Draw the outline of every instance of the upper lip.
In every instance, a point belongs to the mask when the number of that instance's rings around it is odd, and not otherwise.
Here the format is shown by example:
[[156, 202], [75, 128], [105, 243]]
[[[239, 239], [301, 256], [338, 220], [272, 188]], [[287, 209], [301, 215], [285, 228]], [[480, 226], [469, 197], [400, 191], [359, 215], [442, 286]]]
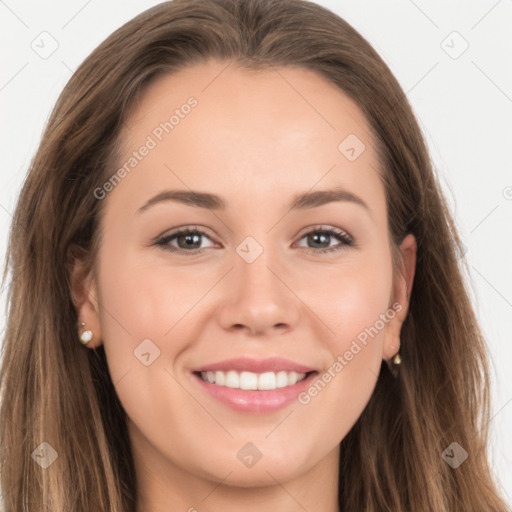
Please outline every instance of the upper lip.
[[290, 372], [294, 371], [298, 373], [308, 373], [316, 370], [298, 363], [285, 359], [276, 357], [263, 359], [255, 359], [244, 357], [240, 357], [221, 361], [206, 365], [196, 369], [195, 372], [208, 371], [226, 371], [230, 370], [243, 371], [249, 371], [255, 373], [286, 371]]

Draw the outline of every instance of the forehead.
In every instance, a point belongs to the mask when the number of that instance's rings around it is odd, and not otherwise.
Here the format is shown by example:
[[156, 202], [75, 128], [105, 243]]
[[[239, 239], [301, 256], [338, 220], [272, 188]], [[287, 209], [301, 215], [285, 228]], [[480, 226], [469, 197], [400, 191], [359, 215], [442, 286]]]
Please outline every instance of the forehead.
[[190, 66], [174, 74], [161, 77], [149, 86], [132, 106], [121, 135], [122, 155], [119, 167], [126, 164], [141, 147], [152, 147], [143, 157], [139, 157], [118, 190], [130, 188], [132, 193], [142, 197], [165, 188], [192, 188], [224, 195], [225, 190], [236, 191], [239, 199], [248, 200], [287, 192], [287, 196], [297, 191], [341, 185], [357, 193], [382, 194], [382, 185], [378, 176], [379, 166], [369, 125], [359, 107], [337, 86], [314, 71], [299, 67], [278, 67], [255, 71], [237, 67], [234, 63], [213, 60]]

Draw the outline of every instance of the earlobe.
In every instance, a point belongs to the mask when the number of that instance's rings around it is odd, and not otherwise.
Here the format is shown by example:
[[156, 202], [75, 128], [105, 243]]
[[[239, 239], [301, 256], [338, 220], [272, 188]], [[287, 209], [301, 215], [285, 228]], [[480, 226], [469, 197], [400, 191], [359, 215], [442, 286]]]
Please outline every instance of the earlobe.
[[91, 348], [101, 345], [101, 332], [99, 318], [99, 304], [96, 284], [93, 273], [87, 266], [83, 257], [78, 257], [74, 256], [69, 266], [70, 276], [70, 291], [73, 304], [74, 304], [79, 322], [77, 326], [77, 340]]

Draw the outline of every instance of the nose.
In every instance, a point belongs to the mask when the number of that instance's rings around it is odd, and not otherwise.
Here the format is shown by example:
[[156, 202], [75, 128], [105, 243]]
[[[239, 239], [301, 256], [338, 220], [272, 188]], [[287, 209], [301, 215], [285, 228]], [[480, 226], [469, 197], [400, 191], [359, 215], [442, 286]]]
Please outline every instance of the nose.
[[230, 272], [230, 276], [225, 283], [224, 299], [219, 314], [219, 320], [223, 328], [227, 330], [245, 330], [252, 336], [268, 336], [286, 332], [295, 328], [300, 316], [301, 301], [293, 291], [293, 283], [286, 282], [291, 280], [290, 274], [286, 272], [276, 259], [265, 251], [251, 264], [241, 258], [235, 258], [235, 268]]

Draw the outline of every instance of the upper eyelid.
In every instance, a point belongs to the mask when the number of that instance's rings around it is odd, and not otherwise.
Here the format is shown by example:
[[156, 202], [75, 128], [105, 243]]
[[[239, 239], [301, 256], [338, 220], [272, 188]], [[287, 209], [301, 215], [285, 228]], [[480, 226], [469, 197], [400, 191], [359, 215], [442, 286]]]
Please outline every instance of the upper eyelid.
[[301, 237], [312, 232], [316, 232], [327, 231], [336, 234], [340, 235], [340, 234], [345, 236], [351, 240], [354, 238], [345, 230], [341, 228], [336, 227], [323, 224], [315, 225], [304, 228], [305, 231], [301, 231], [299, 235], [296, 235]]

